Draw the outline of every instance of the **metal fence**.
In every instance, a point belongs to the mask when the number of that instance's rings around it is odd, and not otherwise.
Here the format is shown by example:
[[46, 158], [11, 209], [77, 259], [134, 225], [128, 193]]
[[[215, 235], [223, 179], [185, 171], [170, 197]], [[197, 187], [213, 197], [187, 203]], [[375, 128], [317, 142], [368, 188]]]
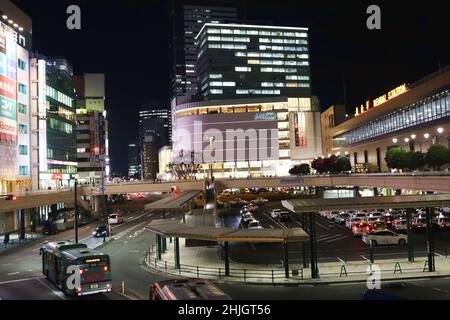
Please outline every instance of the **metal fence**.
[[[286, 283], [286, 277], [284, 268], [282, 264], [277, 268], [246, 268], [235, 268], [230, 265], [228, 277], [225, 273], [225, 267], [212, 267], [181, 264], [177, 267], [174, 262], [159, 260], [153, 247], [146, 251], [145, 256], [145, 262], [148, 266], [157, 270], [172, 274], [202, 278], [227, 279], [237, 281], [254, 283], [257, 282], [262, 282], [275, 284], [280, 283]], [[414, 262], [410, 262], [398, 259], [390, 261], [375, 261], [372, 263], [369, 261], [333, 263], [329, 263], [319, 264], [319, 278], [337, 279], [352, 276], [368, 276], [375, 267], [382, 273], [386, 275], [402, 275], [406, 273], [423, 273], [428, 271], [428, 264], [426, 259], [418, 259]], [[310, 268], [303, 268], [302, 264], [296, 264], [292, 263], [289, 272], [291, 282], [310, 280], [309, 274]]]

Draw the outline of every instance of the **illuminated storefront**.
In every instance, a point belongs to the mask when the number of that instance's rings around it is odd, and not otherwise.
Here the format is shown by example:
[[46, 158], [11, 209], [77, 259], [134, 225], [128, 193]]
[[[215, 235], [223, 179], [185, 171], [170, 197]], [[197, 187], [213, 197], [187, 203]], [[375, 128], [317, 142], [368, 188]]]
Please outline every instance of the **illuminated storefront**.
[[206, 177], [211, 169], [216, 177], [238, 177], [285, 176], [293, 165], [302, 162], [307, 162], [322, 154], [320, 135], [320, 114], [316, 100], [308, 98], [279, 98], [221, 100], [205, 102], [196, 102], [181, 104], [172, 103], [173, 125], [173, 152], [174, 162], [182, 153], [186, 159], [181, 160], [203, 164], [198, 175], [200, 177]]
[[31, 131], [29, 125], [30, 121], [29, 62], [29, 51], [31, 47], [31, 20], [24, 15], [19, 17], [8, 16], [4, 13], [0, 13], [0, 192], [4, 193], [17, 191], [31, 188], [30, 157], [31, 150], [30, 141]]

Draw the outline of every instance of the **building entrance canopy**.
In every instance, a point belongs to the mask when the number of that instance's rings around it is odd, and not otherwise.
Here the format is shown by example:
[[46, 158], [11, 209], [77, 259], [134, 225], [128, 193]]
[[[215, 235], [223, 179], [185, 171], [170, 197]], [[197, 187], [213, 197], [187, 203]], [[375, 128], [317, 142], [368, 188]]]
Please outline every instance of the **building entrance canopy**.
[[167, 237], [181, 238], [210, 241], [246, 242], [257, 243], [255, 242], [276, 243], [297, 242], [308, 241], [309, 237], [304, 230], [300, 228], [282, 229], [262, 229], [252, 230], [244, 229], [222, 228], [195, 226], [181, 223], [174, 219], [162, 219], [153, 221], [144, 228], [157, 234]]

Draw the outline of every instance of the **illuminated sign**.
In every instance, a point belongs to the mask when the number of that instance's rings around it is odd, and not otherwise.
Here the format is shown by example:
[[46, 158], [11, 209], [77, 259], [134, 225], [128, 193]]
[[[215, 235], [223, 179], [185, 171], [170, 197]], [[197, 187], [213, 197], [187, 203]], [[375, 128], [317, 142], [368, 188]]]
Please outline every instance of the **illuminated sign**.
[[272, 121], [276, 120], [277, 118], [277, 116], [275, 112], [257, 112], [255, 116], [255, 120]]
[[[408, 89], [406, 84], [403, 84], [386, 93], [373, 100], [372, 103], [373, 107], [376, 107], [384, 103], [389, 100], [394, 98], [406, 92]], [[366, 106], [365, 110], [363, 105], [361, 105], [361, 109], [360, 110], [357, 106], [355, 114], [356, 116], [366, 111], [370, 108], [370, 101], [366, 101]]]
[[403, 84], [388, 92], [388, 99], [391, 99], [400, 95], [406, 92], [407, 91], [407, 87], [406, 84]]
[[98, 258], [94, 258], [96, 259], [87, 259], [86, 258], [85, 263], [89, 263], [100, 262], [100, 259]]

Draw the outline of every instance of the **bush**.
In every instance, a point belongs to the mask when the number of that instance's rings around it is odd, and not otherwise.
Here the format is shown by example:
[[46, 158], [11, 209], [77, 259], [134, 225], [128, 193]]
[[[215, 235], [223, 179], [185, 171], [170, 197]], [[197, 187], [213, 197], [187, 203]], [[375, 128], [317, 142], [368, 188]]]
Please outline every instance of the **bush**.
[[289, 170], [289, 174], [294, 175], [306, 175], [310, 174], [310, 168], [309, 164], [303, 163], [304, 164], [296, 165], [292, 168]]
[[429, 166], [433, 168], [434, 170], [438, 170], [440, 166], [441, 166], [450, 162], [450, 154], [449, 150], [445, 146], [438, 144], [433, 144], [428, 150], [425, 157], [425, 163]]

